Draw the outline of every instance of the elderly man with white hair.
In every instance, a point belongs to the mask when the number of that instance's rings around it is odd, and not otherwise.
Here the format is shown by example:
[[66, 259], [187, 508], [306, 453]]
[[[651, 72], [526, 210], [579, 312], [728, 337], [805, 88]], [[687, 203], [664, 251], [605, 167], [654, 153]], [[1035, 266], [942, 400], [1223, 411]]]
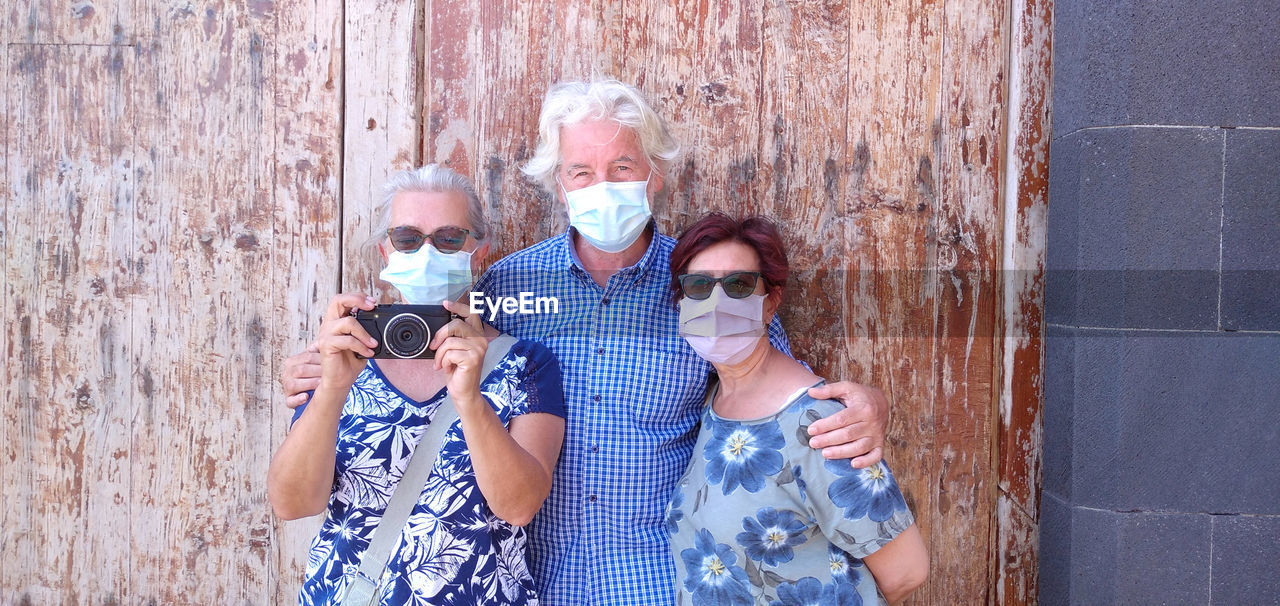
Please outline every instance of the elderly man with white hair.
[[[669, 259], [675, 240], [657, 231], [650, 206], [679, 150], [663, 121], [635, 88], [612, 79], [556, 84], [548, 91], [541, 110], [538, 149], [522, 170], [566, 205], [570, 229], [495, 262], [476, 283], [472, 291], [494, 300], [520, 297], [522, 292], [558, 301], [557, 313], [485, 313], [497, 330], [544, 344], [561, 362], [567, 411], [564, 444], [548, 498], [530, 526], [530, 566], [543, 605], [673, 604], [676, 583], [664, 518], [667, 502], [690, 461], [711, 368], [678, 334], [678, 314], [671, 297]], [[842, 400], [847, 409], [813, 423], [811, 444], [829, 458], [851, 458], [858, 468], [880, 460], [889, 408], [880, 390], [843, 381], [811, 390], [813, 398]], [[286, 363], [285, 390], [290, 395], [309, 389], [306, 354]], [[790, 351], [786, 335], [775, 318], [768, 330], [771, 342], [785, 353]]]

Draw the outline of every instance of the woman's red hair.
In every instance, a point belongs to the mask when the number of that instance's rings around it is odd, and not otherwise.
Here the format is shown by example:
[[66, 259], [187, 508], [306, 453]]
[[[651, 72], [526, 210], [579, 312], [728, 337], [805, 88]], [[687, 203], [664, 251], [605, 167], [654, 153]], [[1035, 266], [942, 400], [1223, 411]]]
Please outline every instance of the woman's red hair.
[[789, 267], [786, 252], [778, 229], [774, 222], [764, 217], [753, 216], [740, 220], [735, 219], [724, 213], [717, 211], [705, 216], [689, 226], [679, 238], [670, 256], [673, 297], [677, 299], [682, 295], [677, 277], [684, 274], [693, 258], [711, 246], [728, 241], [740, 242], [752, 248], [758, 256], [761, 276], [765, 279], [766, 290], [771, 293], [784, 289], [789, 273]]

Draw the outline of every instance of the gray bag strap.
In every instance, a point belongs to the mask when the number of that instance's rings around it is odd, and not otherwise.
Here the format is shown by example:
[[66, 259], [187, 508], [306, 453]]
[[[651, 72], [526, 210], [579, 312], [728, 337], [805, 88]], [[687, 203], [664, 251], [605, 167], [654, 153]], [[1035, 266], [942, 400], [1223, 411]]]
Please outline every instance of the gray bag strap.
[[[377, 604], [381, 578], [394, 548], [398, 545], [400, 536], [429, 476], [448, 430], [457, 418], [457, 411], [450, 396], [446, 394], [414, 452], [407, 467], [390, 498], [384, 513], [374, 531], [368, 548], [363, 555], [356, 576], [349, 582], [341, 606], [368, 606]], [[481, 371], [481, 382], [507, 354], [516, 341], [511, 335], [502, 334], [489, 342]]]

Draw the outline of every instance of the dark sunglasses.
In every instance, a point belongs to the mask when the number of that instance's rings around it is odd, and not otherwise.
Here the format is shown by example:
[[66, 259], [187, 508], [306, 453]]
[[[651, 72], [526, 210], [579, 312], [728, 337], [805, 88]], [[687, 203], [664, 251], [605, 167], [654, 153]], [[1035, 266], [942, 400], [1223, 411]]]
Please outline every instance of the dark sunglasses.
[[720, 283], [726, 295], [734, 299], [744, 299], [755, 291], [758, 282], [761, 278], [761, 273], [753, 271], [739, 271], [717, 278], [701, 274], [683, 274], [678, 277], [678, 282], [684, 295], [691, 299], [698, 300], [705, 300], [710, 296], [716, 283]]
[[388, 230], [387, 234], [395, 250], [407, 253], [415, 252], [421, 248], [425, 240], [430, 240], [433, 246], [442, 253], [449, 254], [455, 253], [462, 249], [468, 236], [473, 235], [471, 231], [455, 226], [447, 226], [441, 227], [428, 234], [424, 234], [418, 229], [408, 226], [399, 226]]

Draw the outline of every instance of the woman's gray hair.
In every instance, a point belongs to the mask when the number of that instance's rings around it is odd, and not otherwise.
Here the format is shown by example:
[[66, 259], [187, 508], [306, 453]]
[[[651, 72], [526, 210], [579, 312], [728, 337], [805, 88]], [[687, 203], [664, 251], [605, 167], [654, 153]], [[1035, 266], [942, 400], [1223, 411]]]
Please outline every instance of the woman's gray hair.
[[384, 239], [390, 226], [391, 204], [396, 195], [405, 192], [440, 193], [457, 192], [464, 195], [468, 203], [467, 215], [470, 230], [476, 240], [485, 240], [489, 235], [488, 221], [485, 217], [483, 205], [471, 181], [448, 168], [435, 164], [430, 164], [414, 169], [401, 171], [389, 177], [382, 189], [382, 195], [374, 209], [375, 224], [366, 247], [374, 250]]
[[635, 130], [642, 149], [653, 168], [664, 175], [679, 153], [679, 147], [671, 136], [665, 123], [645, 100], [636, 88], [614, 79], [604, 79], [588, 82], [568, 82], [556, 84], [549, 89], [543, 102], [539, 122], [539, 140], [534, 156], [520, 169], [529, 177], [554, 195], [556, 191], [555, 173], [561, 162], [560, 127], [574, 125], [587, 120], [611, 120]]

